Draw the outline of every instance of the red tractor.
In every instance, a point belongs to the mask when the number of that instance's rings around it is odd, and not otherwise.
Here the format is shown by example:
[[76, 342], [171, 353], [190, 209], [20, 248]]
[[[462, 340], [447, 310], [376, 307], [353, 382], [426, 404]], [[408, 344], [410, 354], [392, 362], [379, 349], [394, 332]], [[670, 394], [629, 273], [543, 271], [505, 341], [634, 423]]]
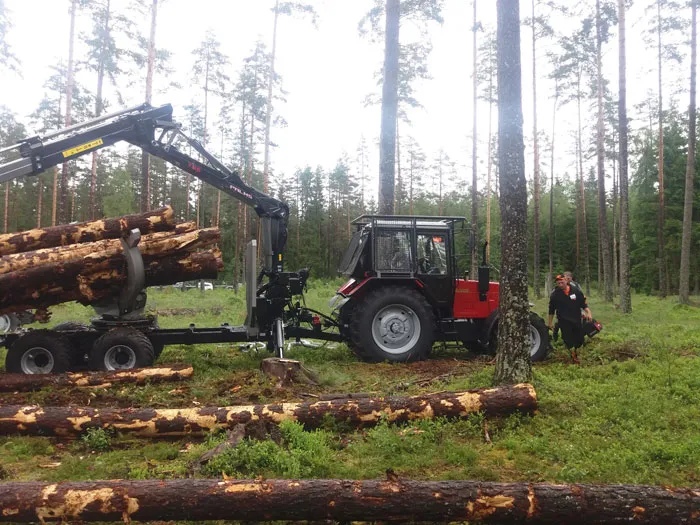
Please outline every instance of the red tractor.
[[[457, 342], [472, 350], [494, 351], [499, 314], [499, 283], [489, 282], [489, 268], [484, 263], [480, 266], [477, 280], [459, 279], [455, 246], [455, 225], [465, 223], [464, 217], [374, 216], [363, 216], [352, 222], [357, 227], [338, 269], [350, 278], [337, 292], [330, 305], [339, 323], [341, 335], [358, 357], [368, 361], [408, 361], [424, 359], [428, 356], [435, 342]], [[531, 359], [536, 362], [545, 359], [549, 349], [548, 329], [540, 316], [530, 313]]]

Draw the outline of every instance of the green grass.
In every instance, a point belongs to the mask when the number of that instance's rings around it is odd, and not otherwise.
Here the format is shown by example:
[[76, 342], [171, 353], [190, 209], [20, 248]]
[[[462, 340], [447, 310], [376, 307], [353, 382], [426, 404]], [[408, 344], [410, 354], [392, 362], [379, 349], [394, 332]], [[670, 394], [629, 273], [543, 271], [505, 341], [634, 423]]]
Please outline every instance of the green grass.
[[[534, 365], [534, 382], [541, 407], [535, 416], [486, 419], [480, 414], [463, 421], [434, 420], [399, 426], [383, 423], [372, 429], [355, 430], [332, 421], [312, 433], [295, 424], [282, 425], [280, 443], [245, 441], [200, 469], [193, 468], [199, 456], [226, 438], [219, 433], [197, 439], [146, 441], [127, 436], [93, 433], [71, 443], [47, 437], [0, 437], [0, 462], [3, 476], [12, 480], [68, 480], [172, 478], [190, 476], [378, 478], [389, 468], [405, 478], [650, 484], [699, 486], [700, 480], [700, 308], [679, 306], [674, 299], [634, 296], [632, 315], [625, 315], [593, 295], [590, 302], [595, 317], [604, 324], [604, 331], [582, 349], [582, 366], [572, 366], [560, 341], [548, 361]], [[94, 406], [143, 406], [166, 407], [263, 403], [273, 401], [297, 401], [328, 392], [368, 392], [380, 395], [463, 389], [490, 385], [494, 367], [487, 360], [456, 349], [436, 348], [429, 362], [395, 365], [358, 363], [344, 345], [329, 344], [315, 349], [295, 348], [288, 353], [319, 374], [322, 385], [279, 389], [259, 372], [260, 361], [269, 355], [264, 351], [242, 351], [238, 345], [173, 346], [165, 349], [161, 362], [187, 362], [195, 366], [195, 379], [183, 384], [114, 387], [90, 392], [46, 390], [27, 394], [0, 394], [0, 403], [87, 404]], [[182, 292], [168, 288], [149, 292], [149, 309], [159, 313], [160, 326], [240, 324], [244, 317], [244, 295], [222, 290]], [[92, 314], [90, 310], [71, 303], [54, 309], [52, 324], [68, 320], [87, 321]], [[306, 304], [323, 311], [336, 283], [312, 285]], [[546, 315], [546, 300], [536, 301], [536, 312]], [[484, 441], [486, 427], [492, 443]]]

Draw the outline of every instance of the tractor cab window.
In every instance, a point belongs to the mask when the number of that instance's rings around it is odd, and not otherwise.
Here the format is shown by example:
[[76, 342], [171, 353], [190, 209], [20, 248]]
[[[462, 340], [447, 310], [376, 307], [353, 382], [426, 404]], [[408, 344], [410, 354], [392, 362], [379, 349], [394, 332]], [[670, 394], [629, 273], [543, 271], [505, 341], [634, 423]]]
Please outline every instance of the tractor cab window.
[[448, 273], [447, 262], [446, 239], [444, 234], [418, 234], [417, 239], [418, 261], [418, 268], [420, 273], [425, 274], [443, 275]]
[[377, 232], [376, 243], [376, 256], [377, 270], [384, 271], [410, 272], [412, 265], [412, 258], [410, 237], [408, 231], [383, 231], [381, 230]]

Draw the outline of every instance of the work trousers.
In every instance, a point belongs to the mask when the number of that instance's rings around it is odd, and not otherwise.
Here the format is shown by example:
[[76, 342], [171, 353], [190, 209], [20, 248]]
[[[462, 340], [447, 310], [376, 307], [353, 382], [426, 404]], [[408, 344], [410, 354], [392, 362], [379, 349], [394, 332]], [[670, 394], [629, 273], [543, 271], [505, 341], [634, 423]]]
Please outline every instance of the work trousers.
[[584, 342], [584, 336], [583, 327], [581, 322], [576, 322], [565, 319], [559, 319], [558, 321], [563, 341], [568, 349], [581, 347]]

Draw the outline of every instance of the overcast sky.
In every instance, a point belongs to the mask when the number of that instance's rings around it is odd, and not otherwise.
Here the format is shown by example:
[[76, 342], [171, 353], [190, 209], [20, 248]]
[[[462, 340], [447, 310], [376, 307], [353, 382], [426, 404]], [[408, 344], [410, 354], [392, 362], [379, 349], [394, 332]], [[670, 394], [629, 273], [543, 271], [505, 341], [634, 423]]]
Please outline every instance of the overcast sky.
[[[317, 29], [304, 19], [280, 18], [276, 70], [283, 78], [283, 88], [288, 92], [287, 101], [274, 109], [286, 119], [288, 127], [273, 130], [272, 139], [278, 146], [271, 155], [277, 173], [287, 173], [307, 165], [331, 168], [345, 151], [352, 158], [363, 134], [372, 148], [371, 171], [374, 176], [378, 170], [377, 140], [380, 123], [380, 107], [363, 107], [366, 95], [377, 88], [374, 76], [382, 63], [383, 47], [358, 36], [357, 23], [373, 4], [373, 0], [306, 0], [315, 5], [320, 16]], [[468, 0], [445, 0], [445, 24], [431, 28], [433, 51], [430, 61], [431, 80], [420, 83], [417, 96], [425, 108], [411, 111], [412, 128], [401, 127], [402, 136], [414, 135], [431, 160], [441, 148], [456, 162], [460, 175], [471, 181], [472, 64], [472, 2]], [[273, 0], [162, 0], [159, 10], [157, 46], [173, 52], [174, 77], [184, 88], [155, 94], [153, 104], [173, 103], [176, 119], [185, 120], [184, 106], [198, 95], [192, 80], [193, 51], [210, 32], [222, 43], [221, 50], [230, 57], [232, 79], [258, 39], [271, 43]], [[43, 85], [55, 63], [67, 61], [70, 0], [4, 0], [14, 25], [7, 40], [22, 63], [22, 78], [6, 74], [0, 85], [0, 101], [23, 118], [34, 110], [43, 96]], [[628, 94], [631, 117], [645, 118], [633, 110], [656, 85], [654, 52], [645, 49], [640, 33], [648, 26], [640, 0], [628, 15]], [[557, 51], [554, 40], [542, 41], [538, 48], [539, 127], [551, 134], [552, 110], [552, 84], [547, 79], [546, 51]], [[575, 119], [574, 106], [558, 111], [557, 149], [561, 163], [557, 171], [571, 170]], [[526, 140], [531, 134], [531, 31], [522, 27], [523, 96]], [[479, 104], [480, 178], [485, 179], [488, 106]], [[605, 49], [605, 75], [617, 93], [617, 36]], [[479, 20], [486, 29], [495, 27], [496, 0], [478, 0]], [[668, 94], [687, 84], [687, 61], [667, 75]], [[575, 29], [578, 20], [557, 20], [555, 29], [565, 33]], [[129, 105], [141, 102], [143, 97], [138, 91], [125, 90]], [[78, 33], [90, 31], [90, 19], [84, 14], [78, 20]], [[89, 89], [94, 89], [92, 76], [83, 73], [80, 78]], [[530, 15], [530, 1], [522, 1], [521, 18]], [[130, 0], [111, 0], [115, 8], [122, 11]], [[585, 124], [593, 125], [595, 114], [586, 107]], [[147, 35], [149, 20], [140, 15], [137, 20]], [[78, 42], [75, 59], [81, 60], [86, 49]], [[679, 107], [687, 108], [687, 94], [680, 95]], [[157, 79], [156, 87], [165, 85], [164, 79]], [[116, 109], [116, 99], [111, 95], [111, 106]], [[528, 178], [533, 168], [528, 161]]]

